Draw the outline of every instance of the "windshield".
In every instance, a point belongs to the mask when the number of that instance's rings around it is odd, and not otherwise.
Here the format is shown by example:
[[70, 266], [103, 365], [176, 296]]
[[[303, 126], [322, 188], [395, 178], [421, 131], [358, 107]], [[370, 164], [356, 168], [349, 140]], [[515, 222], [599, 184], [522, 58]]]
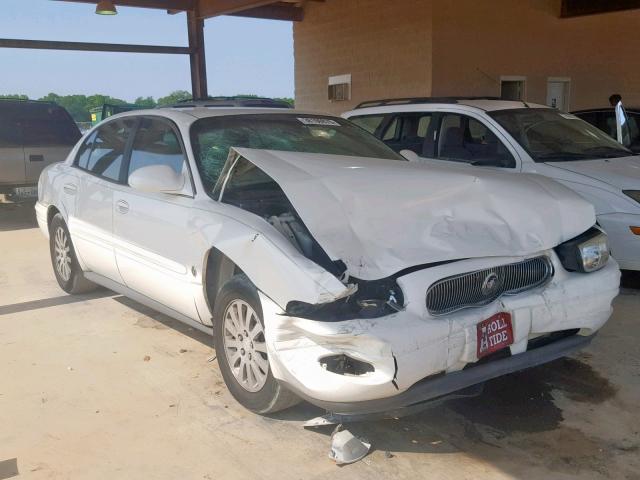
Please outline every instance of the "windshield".
[[191, 129], [191, 138], [196, 161], [206, 188], [211, 192], [227, 159], [230, 147], [276, 150], [282, 151], [368, 157], [381, 159], [400, 160], [404, 159], [376, 138], [350, 122], [341, 118], [317, 115], [280, 114], [249, 114], [203, 118], [195, 122]]
[[524, 108], [489, 112], [487, 113], [512, 135], [536, 162], [569, 161], [624, 157], [632, 155], [630, 151], [593, 126], [573, 115], [553, 109], [532, 109]]

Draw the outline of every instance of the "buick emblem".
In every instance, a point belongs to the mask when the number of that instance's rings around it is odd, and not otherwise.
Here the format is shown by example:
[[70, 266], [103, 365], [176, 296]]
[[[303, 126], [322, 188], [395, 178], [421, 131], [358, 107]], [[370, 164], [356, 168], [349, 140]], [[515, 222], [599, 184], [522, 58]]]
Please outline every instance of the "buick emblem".
[[491, 296], [496, 293], [500, 285], [499, 276], [494, 272], [490, 272], [485, 278], [482, 284], [481, 289], [481, 293], [485, 296]]

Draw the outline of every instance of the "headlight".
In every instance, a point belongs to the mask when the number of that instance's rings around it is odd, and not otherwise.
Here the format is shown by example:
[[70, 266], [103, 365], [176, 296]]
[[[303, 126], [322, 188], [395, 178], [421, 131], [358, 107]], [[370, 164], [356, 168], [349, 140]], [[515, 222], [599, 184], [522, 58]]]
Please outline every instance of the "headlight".
[[640, 203], [640, 190], [623, 190], [622, 192], [627, 196], [639, 203]]
[[593, 227], [579, 236], [556, 247], [555, 250], [561, 262], [566, 270], [587, 273], [601, 269], [607, 262], [609, 258], [609, 248], [606, 234], [597, 227]]

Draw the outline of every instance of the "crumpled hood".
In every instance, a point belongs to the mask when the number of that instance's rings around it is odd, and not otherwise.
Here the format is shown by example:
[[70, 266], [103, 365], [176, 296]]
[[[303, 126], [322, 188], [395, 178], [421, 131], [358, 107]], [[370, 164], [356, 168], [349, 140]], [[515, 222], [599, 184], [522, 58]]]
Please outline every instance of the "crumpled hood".
[[640, 189], [640, 156], [632, 156], [619, 158], [587, 160], [560, 162], [548, 162], [547, 165], [587, 176], [621, 189]]
[[574, 192], [550, 179], [538, 175], [485, 172], [473, 169], [468, 172], [448, 167], [428, 167], [408, 162], [335, 155], [259, 150], [236, 148], [239, 154], [263, 170], [279, 184], [314, 237], [332, 259], [340, 259], [346, 264], [350, 275], [366, 280], [383, 278], [410, 267], [435, 262], [475, 257], [527, 255], [551, 248], [582, 233], [595, 223], [594, 208]]

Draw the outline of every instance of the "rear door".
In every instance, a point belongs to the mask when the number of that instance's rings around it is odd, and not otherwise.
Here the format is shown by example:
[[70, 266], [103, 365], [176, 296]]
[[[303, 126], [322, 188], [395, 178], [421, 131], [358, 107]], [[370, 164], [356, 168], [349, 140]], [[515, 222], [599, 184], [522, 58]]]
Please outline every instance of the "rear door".
[[20, 122], [24, 151], [25, 183], [36, 184], [42, 171], [47, 165], [65, 160], [69, 152], [81, 137], [78, 127], [67, 112], [59, 106], [49, 104], [27, 103], [20, 116]]
[[16, 106], [13, 102], [0, 102], [0, 186], [5, 185], [20, 185], [26, 183], [25, 178], [24, 154]]
[[113, 229], [114, 192], [117, 187], [124, 182], [124, 164], [133, 130], [137, 120], [133, 117], [125, 117], [120, 119], [115, 119], [104, 124], [89, 136], [79, 152], [75, 165], [81, 170], [78, 185], [65, 185], [65, 191], [75, 189], [77, 197], [75, 216], [69, 218], [69, 227], [73, 242], [87, 269], [122, 284], [115, 260]]

